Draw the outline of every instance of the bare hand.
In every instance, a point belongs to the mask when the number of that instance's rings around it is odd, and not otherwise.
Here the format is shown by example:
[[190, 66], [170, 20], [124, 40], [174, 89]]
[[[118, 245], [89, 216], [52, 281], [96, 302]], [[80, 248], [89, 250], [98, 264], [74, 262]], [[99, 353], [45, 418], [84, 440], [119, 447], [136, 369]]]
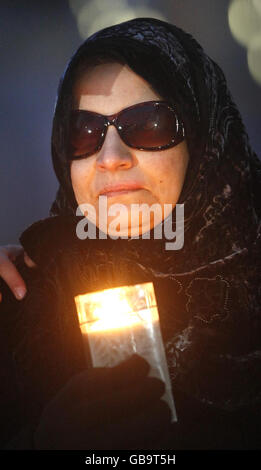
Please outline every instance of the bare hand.
[[[25, 296], [26, 292], [26, 286], [21, 276], [15, 266], [14, 262], [18, 256], [24, 253], [24, 260], [25, 264], [29, 267], [35, 267], [35, 264], [24, 251], [20, 245], [8, 245], [0, 247], [0, 275], [9, 287], [13, 293], [17, 300], [21, 300]], [[0, 303], [2, 299], [2, 295], [0, 291]]]

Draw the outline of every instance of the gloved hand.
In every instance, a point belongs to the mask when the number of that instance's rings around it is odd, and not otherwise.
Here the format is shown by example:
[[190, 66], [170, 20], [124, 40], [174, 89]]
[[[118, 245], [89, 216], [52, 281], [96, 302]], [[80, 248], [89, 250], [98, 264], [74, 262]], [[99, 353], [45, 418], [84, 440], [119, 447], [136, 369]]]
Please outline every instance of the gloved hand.
[[82, 450], [95, 449], [158, 449], [163, 435], [170, 430], [171, 411], [165, 401], [160, 400], [166, 387], [160, 379], [148, 377], [149, 364], [142, 358], [134, 354], [131, 358], [112, 368], [95, 368], [81, 373], [73, 377], [66, 385], [45, 408], [38, 426], [34, 434], [34, 449]]

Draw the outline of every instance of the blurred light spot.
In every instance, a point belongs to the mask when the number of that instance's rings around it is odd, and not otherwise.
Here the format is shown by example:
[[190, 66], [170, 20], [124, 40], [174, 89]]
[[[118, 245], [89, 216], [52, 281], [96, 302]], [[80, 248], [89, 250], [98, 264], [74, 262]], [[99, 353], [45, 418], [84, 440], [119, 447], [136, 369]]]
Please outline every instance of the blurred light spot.
[[86, 4], [88, 0], [68, 0], [68, 2], [73, 14], [76, 16], [82, 7]]
[[247, 58], [248, 66], [251, 76], [259, 83], [261, 83], [261, 0], [231, 0], [228, 10], [228, 19], [231, 32], [234, 37], [238, 42], [246, 47], [247, 51]]
[[[245, 46], [247, 46], [255, 34], [259, 32], [261, 28], [261, 16], [258, 11], [255, 7], [253, 0], [232, 0], [229, 6], [228, 13], [228, 18], [230, 29], [234, 37], [237, 41]], [[260, 3], [261, 3], [261, 0], [256, 0]]]
[[248, 62], [248, 66], [251, 74], [255, 80], [259, 83], [261, 83], [261, 31], [259, 34], [254, 37], [249, 45], [248, 50], [247, 56]]
[[[74, 11], [77, 18], [77, 23], [79, 32], [82, 38], [85, 39], [92, 34], [101, 29], [125, 21], [139, 17], [152, 17], [164, 20], [167, 18], [159, 11], [146, 5], [137, 6], [129, 6], [127, 0], [92, 0], [87, 3], [82, 0], [69, 0], [71, 8], [74, 3]], [[146, 0], [142, 0], [146, 3]]]
[[255, 8], [259, 13], [261, 16], [261, 0], [253, 0], [253, 3]]

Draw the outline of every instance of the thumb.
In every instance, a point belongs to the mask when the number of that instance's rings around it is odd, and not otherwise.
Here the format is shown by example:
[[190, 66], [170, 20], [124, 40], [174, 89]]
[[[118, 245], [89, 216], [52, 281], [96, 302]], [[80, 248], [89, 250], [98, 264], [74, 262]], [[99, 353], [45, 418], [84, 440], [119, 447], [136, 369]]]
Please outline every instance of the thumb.
[[24, 252], [24, 261], [26, 265], [30, 268], [32, 268], [36, 267], [36, 265], [34, 261], [30, 258], [26, 252]]
[[138, 382], [146, 377], [149, 373], [150, 367], [147, 361], [143, 358], [137, 354], [133, 354], [132, 356], [126, 359], [117, 365], [113, 367], [101, 368], [96, 368], [96, 385], [99, 384], [99, 388], [105, 388], [112, 391], [118, 389], [124, 389]]
[[8, 256], [0, 253], [0, 276], [4, 280], [15, 296], [19, 300], [23, 298], [26, 292], [26, 287], [24, 282], [21, 276], [12, 261], [8, 257]]

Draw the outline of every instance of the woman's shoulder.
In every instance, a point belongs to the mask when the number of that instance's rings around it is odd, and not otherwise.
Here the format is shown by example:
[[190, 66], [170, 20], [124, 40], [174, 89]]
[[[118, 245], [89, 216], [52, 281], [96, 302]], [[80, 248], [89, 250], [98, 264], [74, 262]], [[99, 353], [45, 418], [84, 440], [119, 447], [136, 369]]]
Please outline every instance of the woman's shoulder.
[[[36, 297], [38, 299], [37, 303], [41, 304], [44, 299], [56, 296], [57, 286], [62, 280], [59, 268], [59, 254], [64, 252], [64, 247], [73, 236], [73, 222], [72, 218], [59, 216], [56, 216], [36, 221], [23, 232], [20, 237], [21, 244], [26, 252], [35, 263], [37, 267], [29, 268], [24, 262], [24, 258], [23, 254], [19, 255], [15, 262], [16, 268], [24, 280], [27, 287], [27, 293], [24, 299], [19, 301], [15, 297], [3, 279], [0, 279], [0, 289], [3, 299], [0, 305], [1, 319], [1, 325], [5, 324], [6, 328], [11, 328], [15, 329], [15, 325], [16, 318], [20, 318], [28, 304]], [[3, 331], [3, 326], [0, 330]]]
[[46, 260], [51, 253], [57, 253], [63, 249], [66, 245], [74, 240], [76, 235], [76, 226], [78, 221], [75, 217], [69, 216], [62, 216], [54, 216], [39, 220], [35, 222], [25, 230], [23, 232], [20, 237], [20, 242], [27, 253], [33, 260], [35, 263], [39, 265]]

